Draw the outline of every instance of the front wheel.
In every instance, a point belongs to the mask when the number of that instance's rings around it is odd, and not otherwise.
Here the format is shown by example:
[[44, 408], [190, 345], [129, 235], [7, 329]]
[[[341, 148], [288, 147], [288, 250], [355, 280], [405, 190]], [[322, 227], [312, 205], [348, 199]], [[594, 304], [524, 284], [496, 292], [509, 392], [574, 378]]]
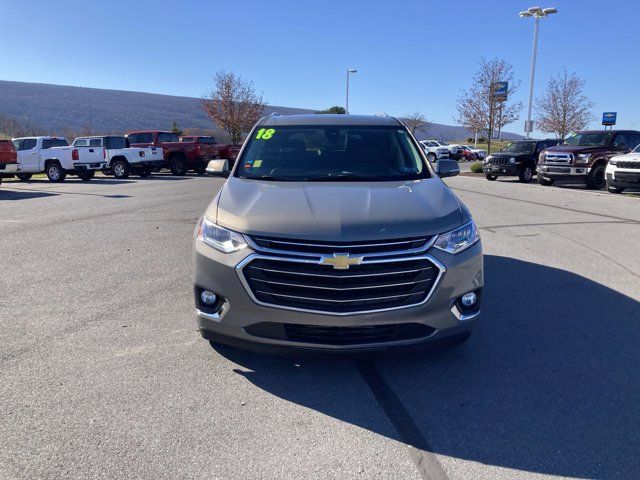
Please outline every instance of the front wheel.
[[604, 165], [600, 164], [595, 166], [587, 178], [587, 188], [593, 190], [601, 190], [606, 185], [605, 169]]
[[130, 172], [128, 163], [123, 160], [115, 160], [112, 165], [111, 168], [115, 177], [118, 179], [124, 179], [128, 178]]
[[91, 170], [91, 171], [84, 172], [78, 175], [79, 177], [83, 182], [87, 182], [93, 179], [95, 175], [95, 171]]
[[32, 178], [32, 174], [28, 173], [20, 173], [22, 174], [17, 174], [17, 177], [20, 181], [25, 182], [31, 179]]
[[46, 174], [50, 182], [56, 183], [60, 183], [65, 181], [66, 177], [66, 171], [65, 173], [58, 162], [52, 162], [47, 165], [46, 170]]
[[487, 180], [491, 181], [495, 181], [497, 178], [497, 176], [489, 173], [486, 173], [485, 176]]
[[538, 175], [538, 183], [543, 186], [550, 186], [554, 184], [554, 181], [552, 180], [546, 179], [540, 175]]
[[607, 181], [606, 184], [608, 192], [616, 194], [618, 194], [622, 193], [624, 189], [616, 187], [612, 185]]
[[187, 169], [186, 160], [182, 157], [173, 157], [170, 162], [170, 169], [173, 175], [178, 176], [183, 176], [187, 174]]
[[533, 170], [531, 166], [524, 166], [519, 172], [519, 181], [523, 183], [530, 183], [533, 177]]

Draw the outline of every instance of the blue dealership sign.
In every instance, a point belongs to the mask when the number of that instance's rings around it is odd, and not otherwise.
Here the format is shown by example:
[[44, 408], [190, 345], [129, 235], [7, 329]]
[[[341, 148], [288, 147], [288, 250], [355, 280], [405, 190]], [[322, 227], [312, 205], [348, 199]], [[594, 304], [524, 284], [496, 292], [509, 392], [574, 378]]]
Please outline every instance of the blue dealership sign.
[[501, 82], [491, 82], [491, 100], [496, 101], [503, 102], [507, 100], [508, 92], [508, 82], [505, 81]]
[[602, 125], [607, 126], [612, 126], [616, 124], [617, 116], [617, 112], [604, 112], [602, 118]]

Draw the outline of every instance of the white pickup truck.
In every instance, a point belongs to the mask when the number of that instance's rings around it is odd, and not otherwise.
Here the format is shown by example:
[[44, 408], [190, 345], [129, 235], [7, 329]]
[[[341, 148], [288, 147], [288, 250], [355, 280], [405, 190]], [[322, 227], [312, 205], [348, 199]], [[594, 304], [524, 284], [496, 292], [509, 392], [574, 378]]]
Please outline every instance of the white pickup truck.
[[35, 173], [46, 173], [51, 182], [63, 182], [68, 174], [76, 175], [84, 181], [90, 181], [94, 176], [95, 172], [103, 169], [106, 165], [105, 152], [102, 147], [70, 147], [65, 137], [36, 136], [34, 137], [22, 137], [13, 139], [12, 141], [17, 151], [18, 166], [17, 175], [20, 180], [26, 181]]
[[425, 151], [430, 162], [434, 162], [440, 159], [449, 157], [449, 148], [442, 146], [437, 142], [432, 140], [424, 140], [419, 142]]
[[127, 178], [131, 174], [136, 174], [142, 177], [148, 177], [153, 169], [161, 168], [164, 164], [164, 160], [163, 149], [158, 147], [147, 147], [141, 148], [135, 147], [131, 147], [128, 138], [121, 136], [110, 135], [106, 136], [94, 136], [80, 137], [76, 138], [73, 144], [74, 147], [105, 147], [106, 166], [102, 173], [112, 174], [119, 179]]

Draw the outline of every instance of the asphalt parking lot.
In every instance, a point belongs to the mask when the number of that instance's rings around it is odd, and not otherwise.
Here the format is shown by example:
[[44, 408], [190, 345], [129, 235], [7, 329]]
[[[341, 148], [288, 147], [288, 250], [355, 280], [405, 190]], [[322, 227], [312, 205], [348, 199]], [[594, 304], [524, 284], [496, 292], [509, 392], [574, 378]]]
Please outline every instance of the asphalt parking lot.
[[640, 347], [640, 198], [468, 177], [446, 179], [474, 214], [485, 248], [485, 286], [482, 323], [468, 342], [456, 348], [427, 353], [366, 358], [324, 358], [270, 357], [208, 345], [196, 331], [191, 282], [191, 249], [194, 224], [223, 181], [212, 177], [174, 177], [157, 175], [149, 179], [98, 179], [87, 184], [73, 178], [62, 184], [5, 182], [0, 188], [0, 478], [241, 478], [379, 478], [468, 479], [573, 478], [636, 479], [640, 470]]

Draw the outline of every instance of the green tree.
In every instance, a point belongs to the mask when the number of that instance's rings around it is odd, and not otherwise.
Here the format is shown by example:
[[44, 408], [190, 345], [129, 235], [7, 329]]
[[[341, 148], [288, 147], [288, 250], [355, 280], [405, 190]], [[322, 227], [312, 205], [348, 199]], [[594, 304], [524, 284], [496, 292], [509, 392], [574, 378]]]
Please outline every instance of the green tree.
[[173, 122], [171, 131], [179, 136], [182, 136], [184, 132], [183, 131], [178, 125], [175, 119]]
[[317, 111], [316, 114], [346, 114], [346, 111], [344, 107], [340, 106], [333, 106], [329, 108], [324, 110]]

